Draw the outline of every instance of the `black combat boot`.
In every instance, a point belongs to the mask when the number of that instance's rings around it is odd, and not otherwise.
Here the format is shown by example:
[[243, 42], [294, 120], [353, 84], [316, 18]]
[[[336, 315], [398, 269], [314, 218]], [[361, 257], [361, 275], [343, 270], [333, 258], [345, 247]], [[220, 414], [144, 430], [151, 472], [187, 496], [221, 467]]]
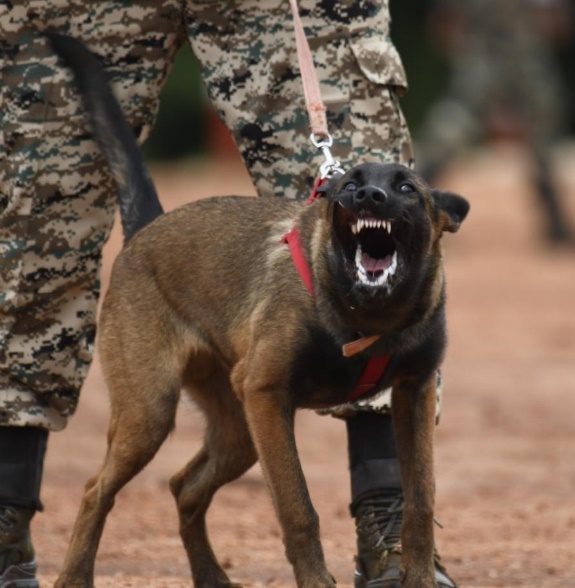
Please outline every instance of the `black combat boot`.
[[[355, 519], [356, 526], [357, 546], [356, 567], [354, 581], [355, 588], [400, 588], [400, 572], [401, 554], [400, 533], [404, 504], [402, 491], [382, 491], [360, 501], [352, 513]], [[441, 562], [439, 555], [435, 551], [435, 576], [439, 588], [457, 588], [455, 582], [450, 578]]]
[[30, 522], [36, 511], [43, 509], [39, 497], [48, 434], [46, 430], [33, 427], [0, 426], [0, 588], [38, 588], [35, 554], [30, 535]]
[[36, 512], [32, 509], [0, 505], [0, 588], [38, 588], [39, 584], [36, 578], [36, 567], [35, 555], [30, 536], [30, 520]]

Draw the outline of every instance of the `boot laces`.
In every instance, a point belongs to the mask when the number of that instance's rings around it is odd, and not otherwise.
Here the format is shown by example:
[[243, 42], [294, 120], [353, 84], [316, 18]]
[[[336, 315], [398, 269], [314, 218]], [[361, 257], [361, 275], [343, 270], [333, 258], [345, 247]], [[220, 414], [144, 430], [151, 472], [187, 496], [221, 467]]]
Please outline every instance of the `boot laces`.
[[391, 550], [399, 546], [401, 538], [401, 528], [402, 516], [404, 508], [404, 501], [402, 493], [390, 495], [367, 498], [362, 502], [359, 510], [364, 512], [358, 514], [358, 532], [365, 536], [373, 545], [377, 549], [383, 551]]
[[[365, 542], [370, 544], [378, 554], [377, 573], [381, 573], [384, 569], [391, 554], [401, 554], [401, 526], [405, 503], [402, 492], [382, 495], [367, 498], [362, 501], [356, 512], [356, 522], [358, 537], [361, 536]], [[453, 586], [458, 587], [448, 574], [435, 547], [434, 550], [434, 562], [436, 569], [440, 571], [452, 582]], [[436, 519], [435, 523], [442, 527]]]
[[9, 506], [0, 505], [0, 532], [7, 532], [13, 529], [15, 525], [19, 519], [18, 511], [14, 508]]

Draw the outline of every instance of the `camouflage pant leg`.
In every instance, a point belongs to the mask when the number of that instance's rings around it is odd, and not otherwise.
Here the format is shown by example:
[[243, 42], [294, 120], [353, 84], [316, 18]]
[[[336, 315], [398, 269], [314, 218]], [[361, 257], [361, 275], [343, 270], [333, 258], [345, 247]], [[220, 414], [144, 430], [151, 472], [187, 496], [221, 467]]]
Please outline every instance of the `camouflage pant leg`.
[[171, 14], [174, 6], [152, 0], [129, 6], [126, 2], [74, 0], [46, 0], [13, 4], [12, 9], [0, 8], [0, 28], [3, 32], [0, 190], [0, 259], [0, 424], [41, 426], [55, 431], [63, 428], [76, 407], [79, 392], [92, 357], [102, 248], [112, 225], [116, 194], [96, 144], [90, 139], [87, 124], [69, 72], [60, 66], [39, 31], [48, 26], [83, 39], [103, 56], [117, 82], [116, 88], [133, 125], [141, 131], [152, 124], [161, 82], [173, 54], [174, 34]]
[[[243, 0], [237, 3], [226, 0], [188, 0], [188, 29], [191, 46], [201, 65], [209, 96], [225, 123], [232, 132], [259, 193], [294, 198], [307, 198], [322, 159], [321, 154], [309, 142], [309, 127], [298, 66], [291, 13], [287, 0]], [[316, 61], [323, 96], [328, 110], [329, 129], [334, 138], [333, 153], [345, 168], [366, 160], [395, 161], [410, 165], [412, 161], [410, 137], [397, 100], [406, 87], [405, 74], [399, 56], [389, 37], [389, 16], [385, 0], [355, 0], [327, 5], [316, 0], [300, 0], [300, 11]]]
[[[259, 194], [283, 196], [289, 198], [307, 198], [323, 159], [309, 141], [309, 127], [298, 66], [291, 14], [287, 0], [245, 0], [241, 2], [188, 0], [188, 32], [193, 50], [201, 65], [210, 98], [233, 135]], [[327, 5], [316, 0], [300, 0], [300, 10], [316, 63], [323, 97], [328, 113], [328, 126], [334, 140], [332, 152], [345, 169], [364, 161], [390, 161], [413, 165], [410, 136], [398, 101], [406, 88], [405, 73], [399, 56], [389, 37], [389, 14], [386, 0], [355, 0]], [[389, 413], [390, 393], [385, 391], [374, 400], [341, 407], [346, 416], [359, 409]]]

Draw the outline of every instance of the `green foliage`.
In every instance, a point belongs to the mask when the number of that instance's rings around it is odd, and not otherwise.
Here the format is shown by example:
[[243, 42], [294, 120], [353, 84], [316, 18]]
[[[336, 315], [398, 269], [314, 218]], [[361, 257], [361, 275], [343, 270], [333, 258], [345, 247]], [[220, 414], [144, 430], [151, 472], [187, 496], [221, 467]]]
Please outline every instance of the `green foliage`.
[[201, 78], [200, 68], [189, 46], [185, 45], [178, 53], [161, 95], [160, 109], [152, 133], [144, 145], [144, 153], [148, 159], [157, 160], [172, 160], [191, 155], [202, 153], [206, 142], [205, 107], [207, 100]]
[[391, 0], [390, 7], [392, 22], [391, 28], [393, 41], [402, 57], [408, 80], [409, 90], [406, 96], [402, 101], [402, 108], [407, 120], [410, 130], [415, 134], [427, 110], [432, 103], [441, 93], [447, 74], [447, 70], [445, 61], [435, 48], [430, 36], [428, 28], [428, 15], [431, 4], [430, 0]]

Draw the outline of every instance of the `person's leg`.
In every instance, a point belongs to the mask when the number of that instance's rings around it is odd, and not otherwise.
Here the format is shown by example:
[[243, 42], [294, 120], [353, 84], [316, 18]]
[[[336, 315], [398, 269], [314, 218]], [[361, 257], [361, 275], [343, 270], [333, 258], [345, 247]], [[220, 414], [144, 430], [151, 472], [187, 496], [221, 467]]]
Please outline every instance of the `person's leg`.
[[[351, 514], [355, 518], [358, 548], [356, 581], [366, 578], [376, 578], [382, 576], [388, 555], [382, 556], [382, 551], [372, 546], [383, 543], [393, 554], [393, 547], [400, 542], [401, 518], [403, 503], [402, 487], [400, 469], [395, 443], [392, 419], [390, 415], [372, 412], [360, 412], [346, 419], [351, 485]], [[399, 552], [394, 559], [399, 561]]]
[[[291, 16], [287, 3], [276, 0], [247, 0], [239, 4], [223, 0], [200, 3], [189, 1], [188, 6], [188, 32], [193, 50], [201, 65], [209, 96], [234, 138], [259, 194], [306, 199], [323, 158], [309, 142], [309, 129], [295, 49]], [[364, 161], [390, 161], [413, 165], [410, 137], [397, 100], [407, 84], [398, 53], [389, 40], [389, 17], [386, 5], [378, 1], [354, 3], [326, 8], [313, 0], [303, 0], [299, 4], [317, 66], [324, 101], [328, 110], [329, 129], [334, 138], [333, 153], [345, 169]], [[362, 419], [353, 405], [344, 409], [348, 422], [350, 456], [352, 460], [352, 513], [357, 520], [359, 557], [379, 562], [386, 547], [386, 531], [391, 524], [395, 534], [401, 522], [402, 492], [398, 482], [394, 440], [389, 415], [389, 401], [384, 401], [382, 410], [385, 414], [369, 414], [371, 436], [356, 418]], [[388, 560], [388, 567], [372, 566], [368, 577], [362, 570], [358, 576], [364, 586], [368, 580], [380, 586], [382, 576], [390, 572], [396, 585], [400, 576], [398, 558]], [[375, 520], [368, 505], [379, 497], [392, 498], [397, 508], [378, 509]], [[373, 541], [366, 539], [363, 532], [374, 519]], [[369, 449], [374, 443], [379, 452], [375, 454]]]
[[53, 0], [23, 12], [20, 4], [1, 16], [6, 48], [2, 64], [2, 92], [3, 106], [0, 133], [0, 255], [2, 259], [0, 275], [0, 588], [18, 580], [23, 588], [37, 587], [33, 550], [29, 538], [29, 523], [35, 511], [40, 509], [40, 488], [48, 431], [61, 431], [76, 408], [79, 392], [92, 357], [102, 248], [111, 229], [115, 207], [115, 192], [96, 144], [92, 141], [85, 116], [70, 73], [58, 61], [41, 31], [48, 27], [81, 38], [104, 58], [115, 80], [118, 93], [135, 129], [141, 135], [151, 124], [156, 109], [158, 92], [172, 54], [175, 34], [168, 34], [173, 25], [167, 15], [158, 25], [159, 3], [151, 0], [132, 7], [124, 2], [73, 2]]
[[0, 428], [0, 586], [12, 586], [11, 582], [17, 581], [18, 588], [36, 588], [38, 584], [35, 578], [36, 568], [35, 554], [30, 535], [30, 522], [35, 512], [42, 509], [40, 498], [40, 489], [48, 434], [48, 430], [35, 427], [1, 427]]
[[[309, 126], [297, 60], [291, 13], [287, 4], [279, 0], [246, 0], [238, 4], [224, 0], [199, 2], [188, 0], [188, 33], [191, 46], [201, 66], [209, 98], [233, 136], [259, 194], [301, 199], [307, 198], [323, 160], [321, 152], [311, 145]], [[329, 130], [334, 139], [333, 154], [346, 169], [362, 161], [392, 161], [412, 165], [412, 154], [408, 131], [399, 107], [397, 95], [405, 90], [406, 82], [398, 54], [382, 31], [387, 27], [386, 12], [378, 2], [358, 2], [356, 7], [347, 5], [326, 12], [313, 0], [299, 2], [313, 52], [316, 57], [323, 97], [327, 110]], [[350, 18], [357, 18], [358, 25], [351, 32], [347, 24]], [[373, 15], [378, 22], [375, 31], [367, 23]]]
[[[343, 405], [334, 409], [332, 414], [346, 420], [351, 484], [351, 501], [350, 510], [356, 524], [357, 546], [355, 581], [356, 588], [400, 588], [400, 561], [401, 557], [400, 534], [404, 505], [403, 489], [391, 414], [391, 388], [381, 392], [373, 399], [359, 401], [354, 405]], [[436, 551], [435, 556], [436, 578], [439, 588], [452, 588], [457, 585], [449, 576]], [[441, 377], [438, 371], [436, 416], [438, 420], [441, 412]]]
[[565, 212], [560, 192], [557, 188], [557, 184], [551, 160], [551, 147], [548, 143], [541, 147], [535, 143], [532, 147], [533, 166], [532, 179], [539, 203], [544, 211], [544, 227], [542, 232], [546, 241], [553, 245], [575, 245], [575, 237], [568, 221], [568, 216]]
[[533, 39], [533, 43], [527, 47], [528, 51], [520, 52], [518, 48], [514, 62], [508, 69], [514, 76], [509, 82], [517, 93], [517, 109], [522, 113], [526, 136], [526, 142], [531, 158], [531, 181], [544, 217], [542, 224], [542, 236], [551, 245], [574, 245], [575, 235], [565, 212], [563, 199], [553, 164], [554, 150], [567, 128], [565, 101], [566, 92], [552, 55], [546, 46]]
[[234, 138], [259, 195], [274, 195], [291, 198], [306, 198], [313, 183], [315, 168], [321, 162], [308, 139], [307, 121], [294, 47], [285, 47], [285, 29], [290, 23], [289, 5], [278, 0], [246, 0], [238, 3], [227, 0], [211, 0], [200, 2], [188, 0], [188, 34], [191, 47], [202, 69], [202, 75], [210, 101]]

